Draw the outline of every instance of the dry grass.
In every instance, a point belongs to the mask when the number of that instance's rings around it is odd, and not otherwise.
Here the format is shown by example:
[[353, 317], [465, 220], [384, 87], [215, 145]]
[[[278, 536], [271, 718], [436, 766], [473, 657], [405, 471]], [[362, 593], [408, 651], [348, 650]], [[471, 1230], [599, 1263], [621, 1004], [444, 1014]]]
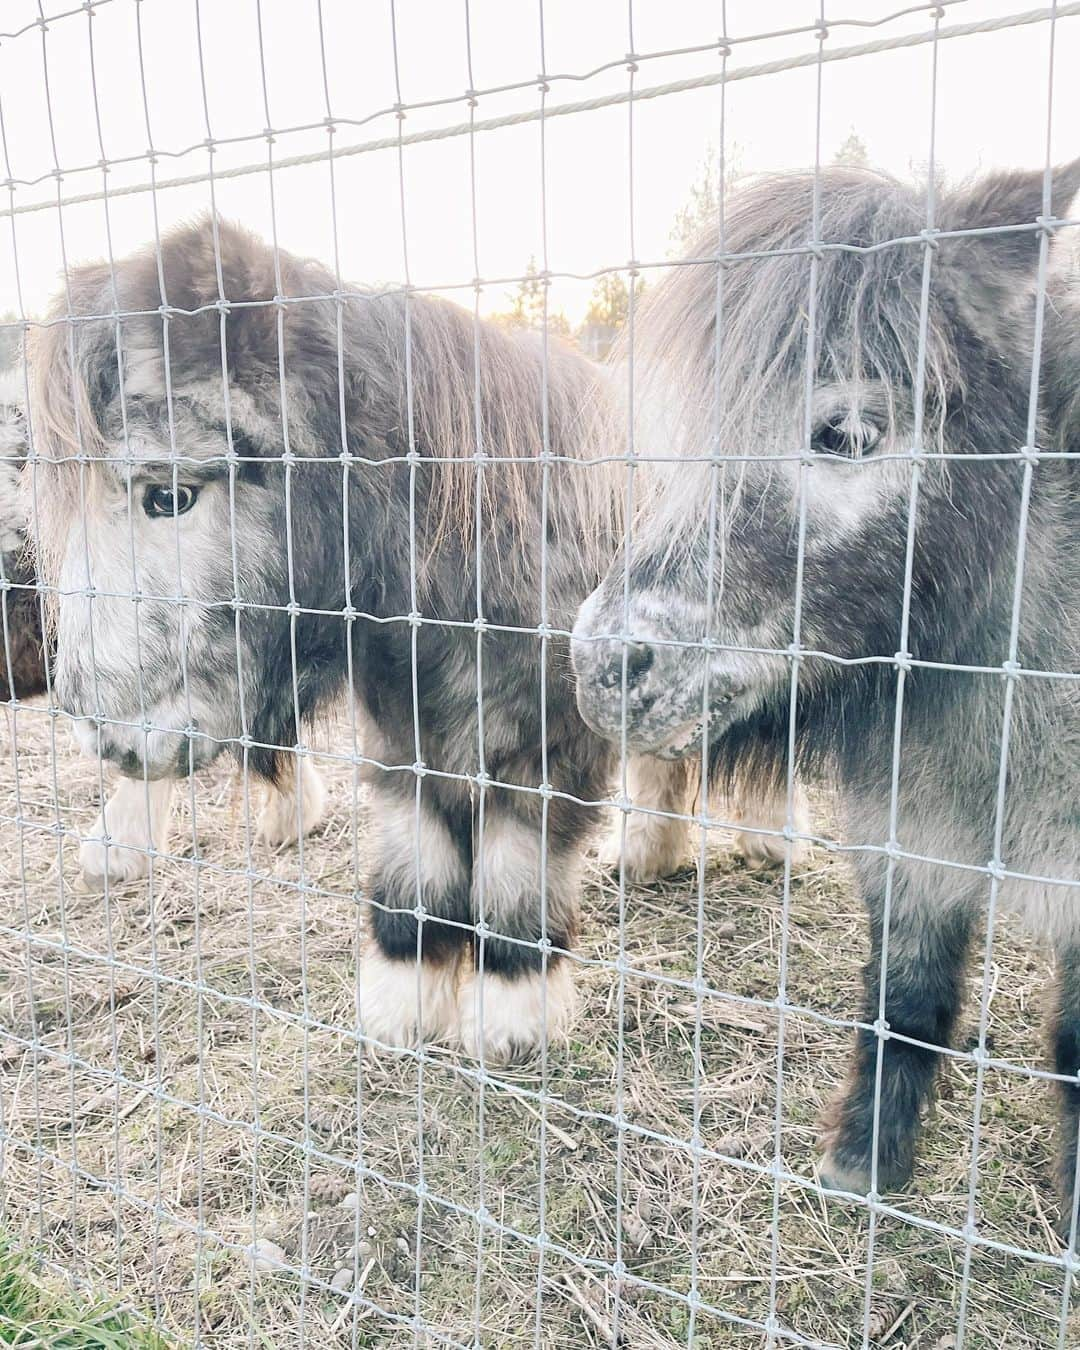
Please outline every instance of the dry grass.
[[[594, 866], [585, 903], [580, 1015], [570, 1046], [552, 1052], [549, 1063], [481, 1078], [470, 1061], [437, 1050], [417, 1060], [358, 1055], [353, 1036], [359, 876], [367, 818], [347, 767], [331, 771], [329, 819], [300, 855], [253, 848], [247, 881], [241, 788], [227, 767], [200, 777], [175, 826], [177, 861], [159, 865], [153, 880], [103, 898], [76, 885], [76, 844], [54, 828], [84, 829], [96, 811], [97, 767], [75, 756], [60, 725], [55, 770], [48, 717], [35, 711], [18, 719], [18, 788], [24, 825], [0, 824], [4, 938], [0, 963], [4, 1224], [15, 1242], [105, 1293], [116, 1292], [183, 1345], [325, 1348], [475, 1342], [491, 1348], [536, 1345], [552, 1346], [701, 1347], [762, 1346], [764, 1336], [701, 1311], [691, 1323], [687, 1292], [738, 1320], [769, 1316], [774, 1184], [761, 1170], [772, 1158], [778, 1028], [773, 1012], [706, 997], [696, 1049], [694, 996], [649, 976], [695, 976], [697, 886], [692, 875], [627, 897], [623, 943], [629, 972], [620, 998], [618, 888]], [[776, 1318], [808, 1339], [843, 1346], [862, 1345], [868, 1242], [867, 1214], [803, 1186], [780, 1185], [776, 1242]], [[981, 1232], [1029, 1250], [1054, 1252], [1049, 1174], [1051, 1104], [1046, 1086], [1016, 1075], [990, 1074], [983, 1114], [978, 1205]], [[885, 1216], [876, 1228], [869, 1320], [872, 1346], [945, 1350], [956, 1328], [965, 1256], [964, 1242]], [[865, 934], [842, 861], [821, 851], [791, 887], [789, 999], [840, 1018], [853, 1015]], [[707, 876], [702, 974], [713, 988], [767, 1000], [775, 995], [783, 926], [781, 878], [746, 870], [717, 840]], [[977, 1248], [971, 1258], [966, 1347], [1026, 1350], [1057, 1344], [1063, 1280], [1055, 1268]], [[915, 1188], [896, 1202], [905, 1213], [960, 1227], [966, 1216], [974, 1074], [967, 1062], [952, 1066], [924, 1139]], [[843, 1069], [846, 1035], [808, 1017], [786, 1017], [782, 1127], [783, 1164], [799, 1177], [812, 1178], [817, 1120]], [[1040, 1006], [1049, 968], [1025, 940], [1002, 928], [990, 1018], [996, 1053], [1020, 1064], [1041, 1064]], [[245, 1251], [256, 1238], [279, 1245], [292, 1272], [255, 1273]], [[697, 1110], [702, 1144], [739, 1160], [725, 1164], [651, 1137], [691, 1140]], [[0, 757], [0, 813], [16, 811], [14, 758]], [[620, 1295], [601, 1267], [620, 1252], [627, 1272]], [[416, 1311], [439, 1335], [414, 1337], [409, 1321]], [[550, 1245], [541, 1263], [535, 1238], [543, 1223]], [[538, 1094], [548, 1101], [544, 1148]]]

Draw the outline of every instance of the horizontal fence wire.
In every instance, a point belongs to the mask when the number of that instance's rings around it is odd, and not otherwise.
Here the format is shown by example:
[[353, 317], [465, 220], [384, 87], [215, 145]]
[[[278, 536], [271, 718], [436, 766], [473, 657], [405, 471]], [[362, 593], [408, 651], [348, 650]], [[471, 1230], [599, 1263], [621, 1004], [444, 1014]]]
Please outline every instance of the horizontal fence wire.
[[[572, 115], [778, 74], [788, 70], [804, 68], [985, 33], [997, 32], [1080, 15], [1080, 0], [1071, 0], [1055, 7], [1033, 9], [1017, 14], [940, 27], [923, 33], [899, 35], [870, 42], [805, 54], [665, 83], [562, 104], [533, 109], [411, 133], [399, 133], [358, 144], [274, 159], [275, 170], [318, 164], [385, 150], [455, 138]], [[266, 173], [266, 162], [255, 163], [65, 196], [48, 201], [0, 208], [0, 216], [21, 215], [182, 187]], [[40, 180], [3, 179], [0, 185], [9, 189], [36, 185], [52, 177], [58, 183], [74, 172], [109, 171], [109, 161], [72, 170], [56, 170]], [[620, 65], [632, 72], [646, 57], [630, 53], [616, 65], [600, 67], [579, 77], [545, 77], [535, 85], [541, 93], [556, 78], [588, 79]], [[372, 118], [393, 116], [402, 119], [408, 111], [432, 105], [399, 105], [371, 114]], [[212, 155], [220, 142], [209, 141], [171, 153], [177, 158], [204, 150]], [[476, 102], [483, 94], [498, 94], [523, 86], [509, 86], [488, 91], [470, 91], [460, 97]], [[856, 21], [823, 19], [816, 30], [827, 36], [828, 29]], [[271, 146], [286, 129], [266, 129], [259, 136]], [[328, 118], [324, 126], [331, 138], [343, 121]], [[746, 40], [788, 35], [801, 30], [782, 30]], [[732, 43], [721, 39], [712, 50], [722, 55]], [[922, 6], [897, 13], [934, 11], [942, 6]], [[157, 150], [143, 158], [155, 163], [165, 153]], [[319, 123], [301, 129], [318, 130]], [[683, 55], [680, 50], [662, 55]]]

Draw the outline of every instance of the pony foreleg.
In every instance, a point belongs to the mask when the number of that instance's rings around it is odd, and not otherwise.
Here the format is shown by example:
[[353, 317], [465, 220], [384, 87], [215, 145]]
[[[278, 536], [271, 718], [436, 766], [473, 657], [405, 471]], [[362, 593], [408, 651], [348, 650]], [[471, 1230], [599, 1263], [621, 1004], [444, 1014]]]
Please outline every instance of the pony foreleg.
[[80, 846], [79, 862], [86, 885], [96, 888], [108, 883], [113, 885], [129, 883], [148, 875], [151, 851], [164, 851], [167, 840], [173, 782], [169, 779], [149, 780], [122, 778]]
[[[964, 958], [971, 930], [970, 908], [914, 901], [898, 877], [891, 910], [884, 1009], [889, 1034], [881, 1042], [880, 1100], [876, 1116], [878, 1037], [874, 1030], [860, 1029], [847, 1085], [834, 1105], [826, 1132], [827, 1152], [821, 1167], [821, 1182], [831, 1188], [867, 1195], [875, 1181], [879, 1193], [900, 1188], [911, 1178], [920, 1111], [930, 1094], [938, 1065], [939, 1049], [948, 1045], [960, 1002]], [[864, 970], [863, 1023], [874, 1024], [879, 1017], [883, 893], [877, 892], [871, 903], [872, 952]]]
[[376, 788], [374, 798], [378, 858], [370, 892], [369, 940], [357, 972], [361, 1033], [384, 1046], [400, 1047], [452, 1036], [457, 1026], [456, 993], [461, 955], [469, 939], [469, 872], [461, 841], [454, 836], [449, 821], [413, 796]]
[[580, 850], [556, 840], [559, 831], [549, 828], [545, 856], [539, 821], [521, 818], [506, 804], [488, 809], [482, 838], [477, 846], [473, 872], [473, 910], [477, 919], [473, 971], [463, 983], [459, 995], [460, 1035], [466, 1050], [490, 1062], [503, 1063], [525, 1057], [562, 1036], [572, 1020], [574, 1001], [572, 974], [565, 952], [573, 943], [577, 927], [577, 908], [582, 862]]
[[688, 761], [666, 761], [651, 757], [637, 756], [628, 759], [626, 770], [626, 787], [632, 805], [624, 820], [617, 820], [602, 849], [601, 862], [613, 871], [621, 869], [627, 883], [633, 885], [648, 885], [675, 873], [689, 861], [691, 847], [689, 815], [693, 812], [695, 794], [693, 783], [694, 765]]

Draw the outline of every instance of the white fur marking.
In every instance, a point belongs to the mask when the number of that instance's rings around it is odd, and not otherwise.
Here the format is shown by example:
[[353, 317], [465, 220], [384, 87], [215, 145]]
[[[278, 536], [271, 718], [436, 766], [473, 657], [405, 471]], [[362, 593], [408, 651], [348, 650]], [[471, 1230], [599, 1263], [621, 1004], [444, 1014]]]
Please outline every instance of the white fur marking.
[[461, 857], [444, 822], [422, 804], [418, 815], [415, 801], [376, 791], [374, 795], [374, 816], [377, 832], [377, 851], [384, 877], [395, 882], [407, 894], [412, 896], [418, 887], [439, 894], [463, 881], [464, 869]]
[[[282, 787], [268, 786], [264, 792], [257, 827], [257, 837], [273, 849], [286, 845], [297, 845], [299, 828], [306, 835], [314, 831], [323, 820], [325, 809], [325, 788], [318, 770], [305, 757], [296, 760], [295, 769], [291, 767], [286, 770]], [[298, 782], [300, 791], [299, 804], [297, 790]]]
[[[167, 778], [144, 783], [141, 779], [122, 778], [78, 851], [85, 884], [96, 889], [107, 883], [116, 885], [135, 881], [149, 874], [149, 849], [164, 851], [167, 840], [173, 782]], [[105, 835], [110, 841], [106, 847]]]
[[424, 1041], [452, 1039], [457, 1027], [457, 993], [459, 962], [453, 961], [439, 963], [387, 958], [374, 947], [369, 947], [362, 956], [358, 972], [361, 1030], [364, 1035], [389, 1046], [410, 1047]]
[[565, 1037], [573, 1017], [575, 1002], [572, 972], [565, 958], [550, 962], [546, 973], [533, 972], [510, 979], [492, 972], [474, 972], [463, 981], [458, 997], [461, 1041], [467, 1052], [479, 1058], [482, 1048], [484, 1061], [502, 1064], [526, 1057], [539, 1049], [546, 1039], [549, 1046]]

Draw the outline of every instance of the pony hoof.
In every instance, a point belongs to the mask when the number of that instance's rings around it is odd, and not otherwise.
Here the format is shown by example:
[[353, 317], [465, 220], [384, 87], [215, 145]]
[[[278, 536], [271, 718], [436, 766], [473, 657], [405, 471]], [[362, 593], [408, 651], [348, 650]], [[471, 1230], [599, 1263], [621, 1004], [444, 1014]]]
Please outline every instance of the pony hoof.
[[618, 830], [610, 836], [601, 854], [601, 865], [618, 879], [621, 872], [627, 885], [644, 886], [654, 884], [676, 873], [688, 864], [690, 857], [688, 830], [684, 822], [663, 821], [663, 828], [627, 829], [624, 845], [621, 849]]
[[1076, 1217], [1077, 1242], [1080, 1243], [1080, 1199], [1074, 1192], [1074, 1182], [1075, 1164], [1071, 1160], [1062, 1170], [1068, 1179], [1059, 1178], [1057, 1184], [1058, 1216], [1053, 1226], [1056, 1234], [1064, 1245], [1068, 1244], [1072, 1232], [1074, 1213]]
[[[849, 1192], [858, 1196], [869, 1196], [872, 1189], [872, 1176], [869, 1164], [858, 1161], [847, 1163], [842, 1162], [835, 1152], [829, 1152], [823, 1157], [818, 1173], [821, 1186], [830, 1191]], [[878, 1195], [895, 1193], [903, 1190], [911, 1180], [913, 1172], [913, 1162], [895, 1157], [890, 1164], [879, 1162], [877, 1180], [877, 1191]]]
[[[256, 830], [257, 838], [273, 849], [286, 845], [297, 845], [300, 824], [305, 835], [311, 834], [321, 823], [325, 812], [325, 788], [320, 775], [314, 767], [301, 758], [298, 762], [295, 774], [287, 774], [284, 786], [266, 788]], [[301, 788], [298, 814], [297, 782]]]
[[[747, 831], [735, 835], [735, 846], [748, 867], [783, 867], [787, 849], [783, 839], [773, 834], [753, 834]], [[800, 867], [810, 858], [810, 844], [804, 839], [792, 839], [791, 844], [791, 867]]]
[[457, 962], [417, 962], [415, 958], [391, 959], [372, 948], [362, 956], [358, 971], [360, 1025], [361, 1033], [374, 1044], [372, 1048], [410, 1048], [429, 1041], [448, 1041], [457, 1030], [457, 1006], [456, 1002]]
[[103, 839], [99, 835], [86, 838], [79, 848], [79, 863], [84, 883], [92, 890], [101, 890], [107, 884], [111, 886], [132, 883], [145, 878], [149, 873], [149, 858], [146, 851], [118, 843], [111, 843], [107, 848]]
[[818, 1180], [824, 1189], [835, 1192], [847, 1192], [862, 1196], [869, 1195], [871, 1188], [871, 1175], [869, 1169], [857, 1166], [845, 1166], [831, 1154], [822, 1159], [818, 1173]]
[[565, 960], [551, 960], [546, 972], [529, 972], [512, 979], [493, 972], [473, 973], [463, 982], [458, 998], [460, 1039], [466, 1052], [491, 1064], [507, 1064], [529, 1058], [543, 1047], [564, 1039], [572, 1020], [575, 1001], [571, 970]]

